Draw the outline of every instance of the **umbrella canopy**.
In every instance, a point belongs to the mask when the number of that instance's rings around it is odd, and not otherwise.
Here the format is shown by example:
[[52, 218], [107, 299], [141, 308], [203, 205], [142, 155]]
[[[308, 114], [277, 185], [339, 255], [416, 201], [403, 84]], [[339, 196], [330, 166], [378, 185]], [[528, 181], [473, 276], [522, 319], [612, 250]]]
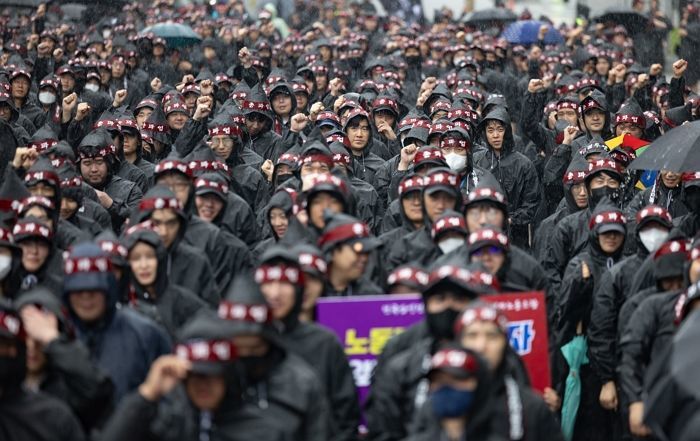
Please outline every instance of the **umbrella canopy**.
[[686, 317], [682, 325], [674, 337], [672, 345], [672, 350], [670, 362], [670, 371], [675, 383], [692, 395], [697, 399], [700, 399], [700, 382], [697, 374], [700, 363], [700, 352], [693, 350], [689, 350], [689, 348], [696, 348], [700, 337], [700, 311], [696, 310]]
[[538, 41], [539, 28], [544, 25], [549, 27], [544, 39], [544, 44], [562, 44], [564, 40], [558, 30], [546, 23], [534, 20], [525, 20], [512, 23], [502, 32], [502, 37], [512, 44], [532, 44]]
[[639, 170], [668, 170], [678, 172], [689, 172], [700, 171], [700, 121], [684, 124], [671, 130], [651, 143], [646, 149], [643, 154], [629, 164], [629, 168]]
[[518, 17], [511, 11], [504, 8], [492, 8], [473, 12], [467, 15], [465, 22], [468, 25], [474, 26], [481, 29], [497, 26], [516, 21]]
[[633, 35], [642, 32], [647, 29], [650, 19], [649, 17], [641, 14], [629, 8], [614, 7], [606, 9], [604, 13], [596, 18], [595, 21], [599, 23], [613, 23], [617, 25], [623, 25], [630, 34]]
[[188, 46], [200, 43], [202, 39], [192, 28], [186, 25], [170, 22], [160, 23], [146, 28], [142, 31], [142, 34], [152, 33], [157, 36], [165, 39], [169, 47], [181, 47]]
[[588, 347], [586, 338], [579, 334], [560, 349], [569, 367], [569, 373], [566, 379], [565, 388], [564, 399], [561, 410], [561, 421], [562, 433], [567, 441], [572, 439], [576, 419], [581, 397], [581, 390], [580, 367], [590, 361], [586, 355]]

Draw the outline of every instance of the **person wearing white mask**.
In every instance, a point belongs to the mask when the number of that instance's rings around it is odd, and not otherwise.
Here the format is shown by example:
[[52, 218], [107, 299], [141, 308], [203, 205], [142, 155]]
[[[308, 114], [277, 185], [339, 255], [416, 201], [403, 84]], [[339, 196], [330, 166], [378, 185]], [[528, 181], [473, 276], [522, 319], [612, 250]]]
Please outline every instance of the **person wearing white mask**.
[[53, 75], [49, 75], [42, 79], [40, 83], [37, 97], [42, 109], [45, 114], [54, 115], [55, 103], [57, 102], [58, 90], [60, 83], [58, 79]]
[[435, 243], [443, 255], [452, 253], [465, 245], [468, 232], [464, 216], [453, 210], [448, 209], [443, 212], [441, 216], [436, 219], [432, 226], [431, 234]]

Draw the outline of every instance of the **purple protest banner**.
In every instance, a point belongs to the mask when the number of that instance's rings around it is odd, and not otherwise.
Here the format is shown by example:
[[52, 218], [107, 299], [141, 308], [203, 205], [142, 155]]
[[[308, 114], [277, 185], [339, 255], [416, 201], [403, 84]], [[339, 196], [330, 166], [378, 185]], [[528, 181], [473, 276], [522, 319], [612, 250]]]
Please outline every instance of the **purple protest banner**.
[[[317, 305], [317, 318], [318, 322], [334, 331], [343, 345], [353, 371], [359, 397], [362, 404], [368, 394], [372, 372], [376, 364], [376, 359], [389, 339], [423, 318], [423, 303], [420, 295], [380, 295], [375, 296], [340, 297], [319, 299]], [[511, 345], [522, 358], [529, 372], [533, 387], [540, 392], [550, 385], [550, 377], [548, 357], [548, 335], [544, 296], [543, 292], [526, 292], [483, 296], [482, 300], [494, 303], [497, 308], [501, 309], [509, 320], [508, 337]]]

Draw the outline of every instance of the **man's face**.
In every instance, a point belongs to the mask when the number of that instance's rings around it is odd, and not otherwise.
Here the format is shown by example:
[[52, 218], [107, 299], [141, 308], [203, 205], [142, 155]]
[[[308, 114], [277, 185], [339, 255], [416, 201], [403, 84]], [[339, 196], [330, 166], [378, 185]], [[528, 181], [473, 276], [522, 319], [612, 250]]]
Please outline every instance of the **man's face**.
[[635, 124], [629, 123], [621, 123], [616, 126], [615, 130], [617, 136], [621, 136], [627, 134], [628, 134], [637, 138], [641, 138], [643, 136], [643, 132], [641, 128]]
[[70, 198], [63, 197], [61, 200], [60, 217], [61, 219], [65, 220], [69, 219], [75, 214], [79, 207], [79, 204], [74, 200]]
[[44, 264], [48, 257], [50, 249], [48, 244], [44, 240], [29, 239], [18, 243], [22, 251], [22, 265], [25, 270], [30, 273], [36, 273]]
[[75, 79], [73, 75], [68, 73], [60, 75], [61, 88], [63, 92], [64, 96], [70, 93], [74, 90], [75, 86]]
[[598, 134], [602, 133], [605, 123], [605, 113], [599, 109], [595, 108], [585, 112], [584, 117], [584, 121], [585, 125], [590, 132], [594, 134]]
[[12, 116], [12, 111], [10, 105], [6, 103], [0, 103], [0, 119], [4, 120], [5, 121], [10, 121]]
[[116, 60], [112, 62], [112, 76], [115, 78], [122, 78], [125, 72], [125, 66], [124, 62], [118, 61], [117, 62]]
[[465, 348], [473, 350], [483, 356], [489, 363], [491, 370], [495, 370], [500, 366], [503, 359], [507, 341], [506, 337], [496, 324], [491, 322], [478, 321], [473, 323], [464, 329], [460, 338], [461, 345]]
[[13, 98], [25, 98], [30, 90], [30, 82], [28, 78], [22, 75], [14, 79], [11, 83], [11, 90]]
[[235, 146], [235, 142], [231, 137], [224, 135], [217, 135], [211, 137], [211, 142], [210, 147], [214, 152], [218, 159], [225, 162], [230, 156], [233, 151]]
[[491, 275], [496, 275], [503, 266], [505, 262], [506, 258], [504, 250], [500, 247], [494, 246], [485, 246], [473, 251], [471, 254], [471, 262], [480, 262], [487, 270]]
[[203, 195], [194, 197], [198, 215], [201, 219], [207, 222], [213, 222], [221, 212], [224, 206], [224, 202], [215, 194], [208, 193]]
[[393, 127], [396, 120], [395, 116], [390, 112], [381, 110], [374, 113], [374, 118], [375, 126], [379, 126], [382, 123], [386, 123], [389, 127]]
[[681, 175], [682, 174], [666, 170], [662, 170], [661, 175], [662, 181], [665, 187], [670, 188], [676, 188], [681, 182]]
[[163, 242], [166, 248], [170, 248], [176, 239], [178, 235], [181, 224], [180, 218], [178, 216], [172, 209], [157, 209], [152, 212], [151, 219], [154, 229]]
[[369, 258], [369, 254], [362, 252], [356, 252], [353, 246], [359, 244], [344, 244], [334, 249], [332, 253], [332, 266], [333, 270], [342, 273], [347, 280], [354, 281], [359, 279], [364, 274]]
[[139, 129], [143, 128], [143, 123], [149, 118], [153, 111], [149, 108], [140, 108], [136, 116], [136, 122]]
[[486, 202], [474, 203], [468, 207], [465, 216], [469, 232], [474, 232], [487, 226], [493, 226], [501, 228], [504, 226], [505, 219], [503, 211], [494, 204]]
[[47, 364], [47, 359], [44, 353], [44, 345], [36, 339], [31, 338], [27, 338], [26, 342], [27, 356], [27, 373], [36, 375], [41, 374], [44, 370]]
[[261, 291], [272, 311], [274, 318], [278, 320], [286, 318], [292, 310], [295, 304], [296, 295], [294, 286], [287, 282], [274, 281], [261, 284], [260, 287]]
[[34, 196], [42, 196], [51, 199], [55, 196], [55, 188], [52, 186], [44, 182], [39, 182], [34, 185], [27, 188], [30, 193]]
[[610, 188], [615, 189], [620, 187], [620, 181], [616, 179], [608, 174], [604, 172], [600, 172], [595, 175], [590, 181], [590, 186], [591, 190], [602, 188], [606, 186]]
[[347, 135], [352, 149], [360, 150], [364, 148], [368, 143], [371, 131], [370, 129], [369, 122], [364, 118], [358, 118], [358, 119], [347, 125]]
[[80, 168], [83, 179], [90, 185], [94, 187], [103, 185], [107, 179], [108, 175], [108, 165], [106, 159], [103, 157], [94, 157], [92, 158], [85, 158], [80, 161]]
[[138, 143], [138, 139], [136, 135], [127, 131], [123, 136], [124, 139], [123, 144], [123, 148], [124, 154], [128, 156], [131, 155], [136, 154]]
[[598, 237], [599, 244], [604, 253], [608, 254], [612, 254], [619, 250], [622, 245], [624, 241], [625, 236], [621, 233], [613, 231], [600, 234]]
[[585, 183], [581, 182], [582, 183], [574, 184], [571, 188], [571, 193], [578, 208], [581, 209], [588, 207], [588, 198], [586, 190]]
[[308, 207], [310, 222], [319, 229], [325, 228], [324, 213], [325, 210], [329, 210], [334, 214], [343, 212], [343, 204], [336, 197], [329, 193], [325, 192], [319, 192], [312, 200]]
[[297, 105], [297, 109], [305, 109], [308, 103], [309, 99], [307, 94], [302, 92], [298, 93], [295, 93], [295, 97]]
[[425, 210], [431, 222], [435, 222], [439, 216], [449, 209], [454, 209], [457, 201], [456, 197], [453, 195], [444, 191], [435, 191], [428, 194], [424, 194], [423, 201], [425, 208]]
[[104, 316], [106, 309], [106, 297], [105, 293], [98, 291], [78, 291], [69, 293], [69, 302], [70, 306], [76, 315], [82, 322], [89, 323], [94, 323]]
[[194, 407], [202, 411], [212, 411], [217, 409], [223, 400], [226, 394], [226, 383], [223, 375], [203, 375], [191, 373], [187, 377], [184, 383], [187, 394]]
[[181, 130], [185, 126], [190, 116], [183, 112], [177, 111], [179, 112], [173, 112], [168, 115], [166, 119], [168, 124], [171, 129], [176, 130]]
[[269, 221], [272, 228], [275, 234], [278, 239], [282, 238], [286, 233], [289, 224], [289, 220], [285, 212], [280, 208], [275, 207], [270, 209], [269, 214]]
[[156, 184], [166, 186], [174, 193], [176, 198], [184, 208], [188, 204], [191, 181], [184, 175], [180, 173], [166, 173], [157, 178]]
[[258, 113], [253, 113], [246, 115], [245, 120], [247, 129], [251, 137], [255, 137], [259, 135], [263, 130], [268, 119], [262, 114]]
[[557, 111], [557, 119], [566, 121], [569, 125], [576, 126], [578, 117], [576, 110], [567, 108], [562, 108]]
[[423, 223], [423, 210], [421, 193], [418, 191], [413, 191], [402, 197], [401, 200], [403, 210], [408, 220], [415, 224]]
[[495, 150], [499, 150], [502, 149], [505, 136], [505, 126], [501, 122], [497, 121], [489, 121], [486, 126], [485, 131], [488, 144]]
[[288, 116], [292, 109], [292, 97], [285, 93], [278, 93], [273, 96], [271, 101], [272, 107], [276, 114], [280, 116]]

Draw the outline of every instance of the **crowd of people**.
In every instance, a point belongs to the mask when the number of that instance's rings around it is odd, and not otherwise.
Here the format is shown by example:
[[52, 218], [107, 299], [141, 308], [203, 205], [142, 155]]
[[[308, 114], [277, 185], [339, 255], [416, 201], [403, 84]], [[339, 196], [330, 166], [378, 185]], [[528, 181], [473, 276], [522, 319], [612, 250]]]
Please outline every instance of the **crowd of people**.
[[[498, 36], [502, 24], [476, 26], [444, 9], [428, 23], [415, 2], [401, 1], [382, 18], [368, 0], [290, 1], [249, 12], [241, 0], [177, 6], [161, 0], [124, 3], [119, 9], [73, 21], [54, 2], [29, 11], [8, 7], [0, 21], [0, 441], [337, 440], [696, 440], [700, 399], [675, 378], [671, 364], [674, 336], [700, 304], [700, 171], [655, 170], [651, 176], [629, 167], [644, 146], [700, 118], [700, 96], [694, 92], [698, 58], [680, 59], [665, 67], [662, 42], [672, 25], [656, 8], [635, 0], [636, 13], [649, 19], [637, 34], [620, 23], [578, 20], [573, 24], [542, 24], [534, 41], [518, 45]], [[315, 322], [319, 297], [421, 293], [425, 318], [387, 342], [378, 360], [367, 400], [360, 403], [344, 346], [332, 332]], [[508, 319], [484, 298], [494, 293], [545, 292], [552, 387], [536, 393], [520, 356], [509, 346]], [[680, 54], [694, 53], [693, 27], [700, 25], [700, 8], [693, 2], [683, 8]], [[157, 22], [169, 29], [167, 34], [146, 29]], [[202, 38], [174, 34], [187, 26]], [[551, 31], [563, 36], [559, 42], [548, 41]]]

